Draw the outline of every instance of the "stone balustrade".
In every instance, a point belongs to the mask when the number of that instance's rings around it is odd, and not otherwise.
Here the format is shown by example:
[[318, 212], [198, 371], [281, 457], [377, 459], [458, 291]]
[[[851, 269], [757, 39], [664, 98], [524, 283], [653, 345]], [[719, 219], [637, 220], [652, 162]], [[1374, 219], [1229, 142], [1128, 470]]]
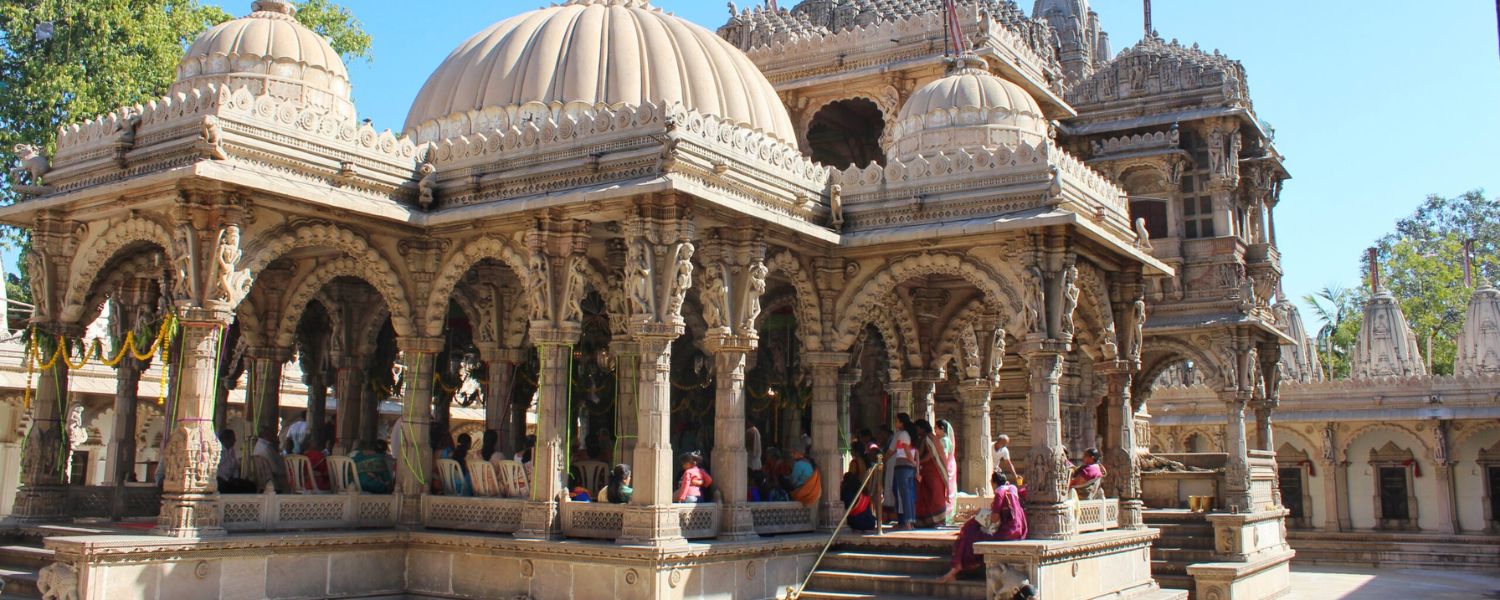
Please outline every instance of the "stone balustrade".
[[234, 532], [305, 530], [326, 530], [394, 527], [397, 514], [398, 498], [392, 495], [336, 494], [301, 495], [268, 493], [221, 495], [220, 514], [222, 525], [225, 529]]
[[[115, 487], [109, 486], [69, 486], [67, 493], [68, 514], [76, 518], [106, 518], [111, 516], [111, 507], [114, 500]], [[124, 490], [124, 507], [120, 517], [151, 517], [160, 514], [161, 490], [154, 485], [125, 485]]]

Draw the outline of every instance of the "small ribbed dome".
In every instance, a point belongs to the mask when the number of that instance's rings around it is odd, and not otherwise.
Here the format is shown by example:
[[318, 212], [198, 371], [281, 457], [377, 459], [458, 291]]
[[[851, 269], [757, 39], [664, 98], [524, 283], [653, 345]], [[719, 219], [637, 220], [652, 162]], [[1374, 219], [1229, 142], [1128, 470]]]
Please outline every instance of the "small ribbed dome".
[[332, 113], [344, 119], [353, 120], [356, 114], [350, 96], [351, 88], [347, 69], [340, 56], [325, 38], [295, 20], [295, 8], [286, 0], [258, 0], [252, 4], [252, 14], [219, 25], [200, 36], [187, 50], [177, 69], [177, 80], [172, 87], [173, 92], [188, 91], [208, 83], [225, 84], [232, 88], [245, 87], [258, 94], [267, 94]]
[[939, 151], [975, 147], [995, 147], [1023, 142], [1033, 145], [1047, 139], [1048, 122], [1036, 101], [1022, 87], [991, 74], [984, 59], [971, 55], [957, 59], [949, 74], [924, 86], [915, 92], [901, 109], [892, 129], [890, 155], [901, 160]]
[[791, 144], [796, 141], [790, 118], [770, 82], [742, 52], [708, 30], [650, 6], [645, 0], [571, 0], [562, 4], [519, 15], [485, 29], [455, 49], [422, 87], [409, 113], [405, 129], [419, 140], [428, 141], [481, 131], [514, 118], [524, 106], [528, 112], [543, 108], [556, 115], [565, 110], [609, 106], [680, 103], [687, 108], [759, 129]]

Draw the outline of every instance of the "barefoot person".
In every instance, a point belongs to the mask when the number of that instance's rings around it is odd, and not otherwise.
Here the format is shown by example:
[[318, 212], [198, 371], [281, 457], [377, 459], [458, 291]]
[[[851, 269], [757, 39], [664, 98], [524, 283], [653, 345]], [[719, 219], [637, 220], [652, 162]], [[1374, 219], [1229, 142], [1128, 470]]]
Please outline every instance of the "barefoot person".
[[964, 525], [954, 546], [950, 570], [938, 581], [951, 584], [962, 573], [983, 567], [983, 562], [974, 552], [974, 544], [982, 542], [1013, 541], [1026, 539], [1027, 533], [1027, 522], [1017, 488], [1009, 483], [1004, 474], [994, 473], [991, 480], [996, 493], [988, 511], [982, 511]]

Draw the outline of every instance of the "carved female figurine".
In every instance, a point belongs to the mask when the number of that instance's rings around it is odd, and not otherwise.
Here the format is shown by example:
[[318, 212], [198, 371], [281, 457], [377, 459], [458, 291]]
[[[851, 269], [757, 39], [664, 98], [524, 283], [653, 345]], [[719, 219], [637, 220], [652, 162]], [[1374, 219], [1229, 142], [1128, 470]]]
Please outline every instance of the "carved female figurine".
[[1075, 333], [1074, 320], [1074, 314], [1079, 303], [1081, 290], [1077, 284], [1079, 272], [1075, 264], [1066, 270], [1063, 285], [1064, 296], [1061, 315], [1061, 329], [1063, 335], [1070, 336]]
[[236, 267], [243, 253], [240, 247], [240, 234], [239, 227], [234, 225], [228, 225], [221, 234], [216, 256], [215, 271], [215, 298], [222, 301], [231, 302], [241, 293], [240, 287], [237, 282]]
[[638, 238], [631, 245], [627, 262], [626, 282], [630, 290], [629, 298], [634, 315], [649, 315], [654, 313], [654, 309], [652, 289], [652, 268], [650, 251], [644, 240]]
[[749, 294], [745, 319], [743, 327], [746, 332], [755, 332], [755, 322], [762, 310], [761, 299], [766, 290], [769, 268], [761, 261], [756, 261], [751, 268], [749, 278]]
[[691, 260], [695, 251], [694, 245], [690, 242], [682, 242], [677, 245], [676, 276], [671, 292], [669, 307], [666, 316], [670, 317], [679, 315], [687, 292], [691, 287], [693, 271], [693, 266]]

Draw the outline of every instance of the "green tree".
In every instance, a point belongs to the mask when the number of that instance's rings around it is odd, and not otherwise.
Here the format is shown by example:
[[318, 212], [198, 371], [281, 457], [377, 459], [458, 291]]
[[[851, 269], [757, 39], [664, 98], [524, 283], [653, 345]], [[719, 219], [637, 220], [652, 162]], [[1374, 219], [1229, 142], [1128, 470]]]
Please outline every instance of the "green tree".
[[[1476, 281], [1494, 281], [1500, 273], [1500, 201], [1486, 199], [1482, 191], [1475, 190], [1450, 199], [1432, 195], [1409, 217], [1398, 221], [1396, 231], [1381, 238], [1376, 244], [1383, 285], [1395, 295], [1436, 374], [1452, 374], [1456, 348], [1456, 338], [1463, 325], [1473, 288], [1464, 286], [1463, 269], [1464, 241], [1474, 241], [1474, 272]], [[1367, 264], [1364, 269], [1367, 279], [1369, 275]]]
[[[163, 96], [174, 80], [176, 67], [186, 46], [210, 27], [232, 18], [226, 11], [198, 0], [0, 0], [0, 164], [14, 165], [13, 146], [23, 143], [44, 147], [49, 154], [54, 150], [58, 126], [87, 119], [121, 107]], [[347, 8], [327, 0], [302, 0], [297, 3], [299, 21], [330, 40], [331, 46], [348, 60], [370, 57], [371, 39]], [[23, 259], [29, 241], [24, 231], [10, 230], [0, 242], [21, 249]], [[0, 205], [17, 200], [7, 178], [0, 177]], [[21, 260], [21, 288], [29, 290], [25, 261]], [[27, 293], [15, 298], [28, 301]]]
[[1317, 352], [1328, 375], [1335, 378], [1347, 377], [1350, 372], [1350, 354], [1353, 349], [1362, 315], [1363, 293], [1332, 284], [1315, 293], [1304, 296], [1304, 303], [1312, 307], [1314, 316], [1318, 319], [1321, 325], [1314, 337]]

